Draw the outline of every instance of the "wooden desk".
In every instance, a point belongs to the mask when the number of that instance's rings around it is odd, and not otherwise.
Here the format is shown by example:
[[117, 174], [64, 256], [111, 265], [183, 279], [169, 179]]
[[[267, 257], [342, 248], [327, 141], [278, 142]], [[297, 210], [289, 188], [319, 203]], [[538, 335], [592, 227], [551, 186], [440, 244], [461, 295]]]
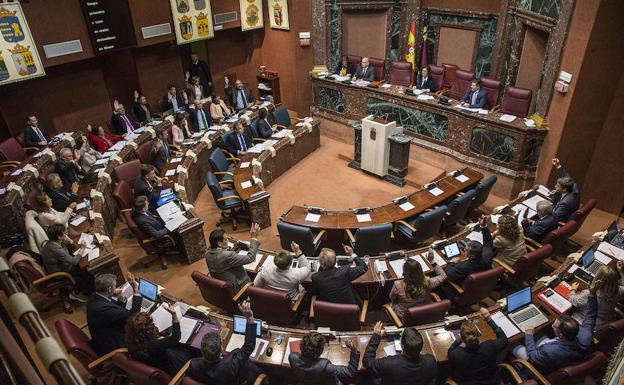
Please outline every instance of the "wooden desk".
[[314, 101], [312, 108], [313, 116], [332, 120], [348, 125], [371, 114], [388, 121], [396, 120], [397, 124], [404, 127], [404, 133], [413, 137], [412, 144], [450, 156], [463, 163], [499, 174], [504, 174], [514, 179], [529, 180], [534, 178], [539, 154], [547, 129], [526, 126], [520, 117], [509, 123], [500, 120], [501, 113], [482, 114], [465, 112], [453, 107], [458, 102], [452, 101], [449, 107], [438, 103], [439, 96], [430, 94], [435, 99], [425, 101], [404, 93], [404, 87], [397, 86], [374, 88], [347, 85], [336, 81], [312, 77]]
[[288, 223], [317, 229], [334, 230], [354, 229], [374, 225], [395, 222], [399, 220], [406, 220], [419, 214], [451, 198], [460, 192], [465, 191], [476, 186], [483, 177], [481, 173], [469, 168], [462, 169], [462, 173], [470, 178], [464, 182], [460, 182], [452, 176], [446, 176], [436, 181], [438, 187], [444, 191], [441, 195], [435, 196], [425, 189], [421, 188], [408, 196], [408, 201], [415, 207], [406, 212], [392, 202], [372, 209], [369, 213], [372, 221], [359, 222], [355, 213], [351, 210], [327, 211], [326, 214], [322, 214], [318, 222], [305, 221], [309, 210], [302, 206], [294, 206], [283, 215], [281, 220]]

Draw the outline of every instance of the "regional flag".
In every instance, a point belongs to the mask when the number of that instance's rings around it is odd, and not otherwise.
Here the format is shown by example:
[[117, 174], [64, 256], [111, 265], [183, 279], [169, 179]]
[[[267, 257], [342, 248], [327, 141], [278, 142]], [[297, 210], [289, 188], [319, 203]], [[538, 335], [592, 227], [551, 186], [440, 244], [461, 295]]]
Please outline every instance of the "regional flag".
[[410, 30], [408, 35], [407, 44], [407, 52], [405, 57], [406, 61], [412, 64], [413, 71], [416, 69], [415, 47], [416, 39], [416, 24], [414, 19], [412, 18]]

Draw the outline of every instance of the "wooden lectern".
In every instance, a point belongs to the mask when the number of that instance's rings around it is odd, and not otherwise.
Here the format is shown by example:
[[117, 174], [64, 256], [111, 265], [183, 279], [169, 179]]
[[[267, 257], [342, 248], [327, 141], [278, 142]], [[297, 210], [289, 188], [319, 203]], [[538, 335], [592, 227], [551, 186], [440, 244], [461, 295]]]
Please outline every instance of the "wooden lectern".
[[361, 156], [361, 169], [365, 171], [379, 176], [383, 178], [388, 174], [389, 161], [390, 155], [390, 146], [389, 137], [395, 134], [402, 132], [402, 128], [398, 127], [394, 121], [388, 122], [374, 117], [374, 115], [370, 115], [362, 119]]

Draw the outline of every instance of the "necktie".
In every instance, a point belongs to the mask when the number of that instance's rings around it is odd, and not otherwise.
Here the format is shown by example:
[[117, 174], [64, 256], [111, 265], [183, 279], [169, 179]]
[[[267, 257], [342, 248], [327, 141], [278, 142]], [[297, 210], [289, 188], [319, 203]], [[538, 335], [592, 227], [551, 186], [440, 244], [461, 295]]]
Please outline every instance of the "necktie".
[[132, 133], [134, 130], [134, 128], [132, 124], [129, 120], [126, 115], [121, 115], [121, 116], [125, 123], [127, 128], [127, 131], [128, 133]]
[[46, 140], [39, 128], [36, 126], [33, 127], [36, 133], [40, 140], [41, 141], [46, 141]]
[[176, 96], [175, 98], [174, 96], [171, 100], [171, 101], [173, 108], [174, 112], [177, 112], [179, 108], [178, 105]]
[[241, 146], [241, 150], [246, 152], [247, 150], [247, 146], [245, 141], [242, 135], [240, 134], [238, 134], [239, 140]]
[[163, 141], [162, 143], [164, 152], [165, 152], [167, 162], [168, 162], [170, 158], [169, 151], [167, 144]]
[[478, 93], [477, 91], [474, 91], [472, 97], [471, 105], [472, 103], [472, 105], [476, 104], [476, 101]]
[[245, 95], [244, 90], [240, 90], [239, 93], [240, 91], [240, 96], [243, 103], [243, 107], [244, 109], [247, 105], [247, 101]]
[[206, 119], [205, 114], [202, 108], [201, 110], [200, 108], [199, 113], [200, 111], [203, 127], [204, 129], [208, 129], [208, 123]]

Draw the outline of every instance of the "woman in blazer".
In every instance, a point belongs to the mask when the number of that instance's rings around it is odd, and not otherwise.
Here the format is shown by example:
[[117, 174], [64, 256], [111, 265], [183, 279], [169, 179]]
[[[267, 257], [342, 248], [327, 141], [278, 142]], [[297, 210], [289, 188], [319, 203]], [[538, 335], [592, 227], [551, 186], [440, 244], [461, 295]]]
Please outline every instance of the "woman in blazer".
[[421, 70], [417, 77], [416, 84], [416, 89], [429, 90], [429, 92], [435, 92], [438, 88], [435, 83], [434, 79], [430, 75], [430, 67], [425, 65]]
[[499, 219], [497, 225], [497, 230], [494, 234], [494, 246], [498, 258], [510, 265], [513, 265], [522, 255], [526, 254], [526, 246], [522, 227], [519, 225], [515, 216], [507, 215], [502, 215]]
[[105, 131], [102, 125], [98, 125], [95, 129], [90, 123], [87, 127], [88, 134], [88, 138], [89, 142], [93, 145], [98, 152], [103, 153], [107, 152], [114, 144], [123, 139], [123, 135], [112, 135], [106, 132]]
[[210, 113], [213, 120], [221, 122], [227, 117], [233, 113], [227, 106], [220, 96], [214, 94], [211, 99], [210, 108]]
[[174, 122], [172, 126], [172, 135], [173, 145], [180, 146], [185, 139], [190, 138], [192, 134], [189, 129], [188, 122], [182, 113], [177, 113]]

